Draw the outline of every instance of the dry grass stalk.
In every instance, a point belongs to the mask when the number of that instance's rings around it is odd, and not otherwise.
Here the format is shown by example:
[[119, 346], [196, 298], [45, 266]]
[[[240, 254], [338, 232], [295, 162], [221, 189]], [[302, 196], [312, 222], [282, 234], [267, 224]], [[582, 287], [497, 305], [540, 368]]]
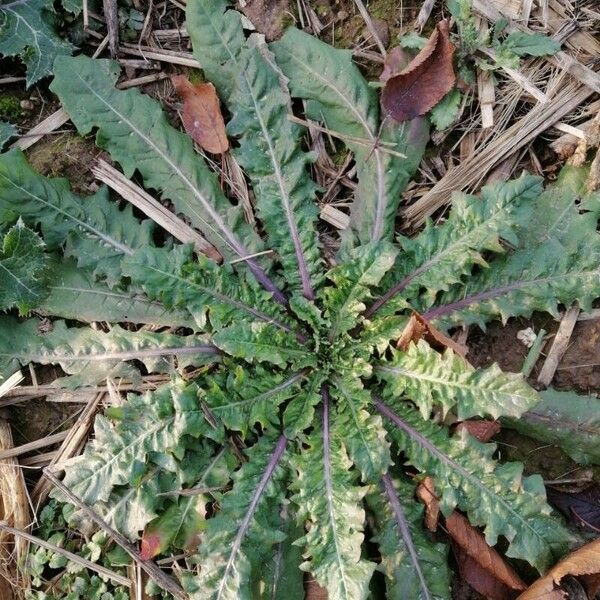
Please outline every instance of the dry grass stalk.
[[51, 462], [56, 455], [58, 451], [51, 451], [47, 452], [20, 459], [20, 465], [24, 467], [41, 467], [46, 466], [51, 463]]
[[125, 199], [138, 208], [175, 238], [183, 243], [193, 243], [197, 251], [204, 254], [217, 261], [221, 261], [222, 257], [215, 248], [196, 231], [141, 188], [129, 180], [120, 172], [105, 161], [100, 159], [92, 170], [97, 179], [103, 182]]
[[[0, 519], [19, 529], [25, 529], [29, 527], [31, 522], [30, 503], [22, 471], [16, 458], [5, 458], [0, 463]], [[5, 531], [0, 531], [0, 576], [14, 585], [13, 597], [21, 597], [21, 589], [26, 589], [29, 585], [29, 578], [26, 574], [19, 572], [17, 565], [24, 561], [28, 550], [28, 542], [21, 538], [15, 539], [12, 534]], [[11, 429], [7, 421], [0, 418], [0, 448], [3, 452], [10, 451], [14, 446]]]
[[228, 183], [232, 194], [239, 202], [242, 208], [246, 222], [253, 225], [255, 224], [255, 220], [254, 211], [249, 192], [247, 182], [242, 169], [233, 154], [229, 151], [223, 154], [223, 169], [226, 180]]
[[362, 0], [354, 0], [354, 2], [366, 24], [368, 30], [382, 55], [386, 57], [387, 52], [367, 10]]
[[124, 81], [118, 84], [117, 88], [121, 90], [144, 85], [166, 79], [170, 76], [166, 73], [161, 73], [157, 73], [143, 76], [136, 78]]
[[[547, 57], [548, 60], [594, 91], [600, 92], [600, 75], [579, 62], [568, 54], [561, 51], [553, 55]], [[474, 10], [491, 21], [496, 22], [504, 17], [513, 18], [507, 12], [504, 7], [495, 8], [488, 0], [473, 0], [473, 6]], [[532, 33], [527, 27], [514, 23], [510, 23], [507, 29], [509, 31], [519, 30]]]
[[425, 0], [423, 3], [417, 16], [417, 18], [414, 24], [414, 29], [421, 33], [424, 26], [429, 18], [433, 8], [435, 4], [435, 0]]
[[321, 207], [320, 218], [334, 226], [339, 230], [344, 230], [348, 228], [350, 220], [350, 216], [329, 204], [326, 204]]
[[110, 51], [111, 57], [115, 58], [118, 52], [119, 40], [119, 23], [117, 11], [117, 0], [103, 0], [103, 13], [106, 20]]
[[64, 125], [70, 118], [68, 114], [61, 108], [50, 115], [31, 129], [24, 135], [10, 146], [12, 148], [19, 148], [22, 150], [29, 148], [46, 135], [54, 131]]
[[561, 120], [589, 97], [593, 93], [591, 89], [576, 82], [571, 82], [563, 86], [548, 104], [538, 104], [528, 113], [516, 122], [492, 142], [482, 148], [478, 148], [468, 158], [452, 169], [426, 193], [423, 197], [402, 212], [408, 226], [419, 226], [437, 210], [449, 202], [452, 191], [476, 188], [492, 168], [528, 144], [544, 131]]
[[9, 393], [9, 391], [16, 387], [20, 383], [23, 381], [24, 377], [21, 371], [18, 371], [14, 373], [0, 385], [0, 398], [5, 395]]
[[97, 563], [92, 562], [84, 558], [79, 555], [34, 536], [18, 528], [14, 528], [8, 525], [5, 521], [0, 521], [0, 531], [5, 532], [11, 535], [22, 539], [66, 557], [73, 562], [109, 578], [118, 584], [129, 587], [131, 583], [129, 579]]
[[120, 52], [130, 55], [137, 56], [147, 59], [154, 59], [163, 62], [196, 68], [201, 68], [201, 65], [193, 58], [191, 53], [149, 47], [147, 46], [140, 46], [132, 44], [122, 44], [120, 47]]
[[578, 319], [580, 310], [578, 305], [573, 305], [564, 315], [540, 373], [537, 380], [542, 386], [547, 386], [551, 383], [559, 363], [566, 350], [575, 325]]
[[[97, 393], [93, 399], [89, 402], [83, 410], [63, 441], [60, 447], [50, 462], [50, 465], [56, 473], [60, 470], [60, 465], [65, 461], [80, 454], [89, 436], [93, 423], [97, 408], [104, 395], [103, 393]], [[35, 486], [32, 492], [32, 499], [35, 507], [38, 508], [45, 502], [52, 488], [52, 484], [48, 480], [41, 478]]]
[[59, 432], [31, 442], [15, 447], [6, 448], [0, 451], [0, 460], [4, 460], [8, 458], [13, 458], [29, 452], [61, 442], [67, 437], [68, 432]]

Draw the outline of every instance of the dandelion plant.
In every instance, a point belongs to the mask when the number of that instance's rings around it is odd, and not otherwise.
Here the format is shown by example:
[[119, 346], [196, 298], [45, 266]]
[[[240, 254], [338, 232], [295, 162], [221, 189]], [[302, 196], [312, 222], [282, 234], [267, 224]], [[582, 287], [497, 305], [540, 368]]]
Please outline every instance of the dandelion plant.
[[[169, 381], [151, 393], [135, 394], [97, 418], [94, 439], [65, 466], [64, 484], [107, 522], [141, 546], [144, 558], [185, 550], [176, 573], [191, 599], [302, 598], [304, 572], [326, 588], [331, 600], [367, 598], [376, 569], [383, 573], [387, 598], [418, 600], [450, 598], [447, 548], [425, 532], [414, 486], [427, 474], [434, 478], [444, 515], [458, 509], [507, 555], [543, 571], [564, 552], [570, 537], [548, 505], [540, 476], [523, 477], [521, 464], [496, 462], [494, 446], [448, 429], [451, 419], [518, 417], [538, 403], [538, 394], [517, 375], [502, 373], [497, 366], [477, 370], [449, 348], [442, 352], [421, 339], [399, 349], [396, 344], [415, 310], [439, 329], [546, 311], [556, 315], [560, 304], [587, 307], [600, 295], [598, 199], [584, 194], [581, 171], [568, 168], [547, 191], [533, 175], [485, 187], [478, 196], [456, 194], [446, 218], [412, 238], [395, 235], [395, 220], [402, 192], [414, 174], [429, 136], [426, 118], [398, 124], [381, 116], [376, 90], [364, 79], [347, 51], [336, 49], [294, 28], [269, 46], [259, 34], [245, 35], [240, 15], [223, 0], [187, 0], [187, 28], [205, 77], [215, 85], [226, 111], [234, 157], [244, 169], [254, 193], [257, 226], [250, 226], [187, 135], [171, 125], [158, 102], [136, 90], [117, 90], [118, 64], [84, 57], [58, 57], [52, 88], [82, 136], [90, 133], [128, 177], [135, 176], [204, 236], [220, 263], [166, 236], [103, 188], [87, 199], [72, 194], [66, 181], [37, 175], [18, 150], [0, 155], [0, 213], [4, 231], [0, 282], [14, 281], [13, 292], [0, 294], [4, 307], [21, 311], [0, 317], [0, 364], [5, 375], [30, 362], [62, 366], [64, 386], [90, 385], [108, 377], [137, 381], [146, 373], [170, 373]], [[309, 175], [316, 155], [306, 151], [306, 129], [288, 118], [293, 109], [335, 131], [354, 155], [358, 183], [335, 264], [325, 260], [318, 231], [317, 186]], [[41, 329], [39, 315], [52, 317]]]

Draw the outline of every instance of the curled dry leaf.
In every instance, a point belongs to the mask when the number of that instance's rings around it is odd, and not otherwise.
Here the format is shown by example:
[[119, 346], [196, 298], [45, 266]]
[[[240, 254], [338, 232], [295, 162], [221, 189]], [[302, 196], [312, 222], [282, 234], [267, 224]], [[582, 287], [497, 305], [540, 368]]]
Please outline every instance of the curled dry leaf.
[[456, 431], [458, 432], [465, 430], [473, 437], [484, 443], [489, 441], [493, 436], [500, 432], [501, 428], [499, 421], [479, 420], [467, 420], [457, 424]]
[[468, 350], [466, 346], [459, 344], [451, 338], [442, 333], [420, 315], [416, 312], [413, 312], [406, 326], [397, 342], [397, 349], [406, 350], [411, 342], [415, 343], [424, 338], [430, 346], [440, 351], [449, 348], [464, 359]]
[[[449, 38], [449, 29], [447, 20], [442, 20], [437, 26], [426, 45], [408, 65], [397, 74], [388, 78], [382, 93], [382, 104], [386, 112], [395, 120], [401, 122], [423, 115], [433, 108], [454, 86], [456, 79], [453, 63], [453, 57], [455, 49]], [[399, 55], [393, 57], [388, 67], [392, 71], [399, 63]], [[389, 76], [389, 72], [383, 76]]]
[[184, 103], [182, 115], [182, 121], [186, 131], [204, 150], [216, 154], [221, 154], [227, 151], [229, 147], [223, 116], [221, 112], [219, 99], [215, 88], [211, 83], [193, 84], [183, 75], [177, 75], [170, 78], [177, 93], [182, 99]]
[[[473, 566], [470, 561], [464, 560], [464, 573], [461, 568], [461, 574], [476, 591], [496, 600], [503, 600], [514, 595], [514, 591], [522, 591], [527, 587], [510, 565], [507, 564], [499, 553], [487, 543], [483, 534], [469, 523], [468, 519], [458, 512], [454, 511], [446, 520], [446, 529], [456, 545], [460, 548], [461, 552], [465, 554], [481, 568], [477, 569], [466, 569], [467, 565]], [[490, 595], [490, 590], [495, 590], [496, 596]], [[498, 582], [489, 581], [494, 579]]]
[[[524, 593], [519, 596], [517, 600], [558, 600], [566, 597], [559, 587], [562, 579], [568, 575], [575, 576], [589, 576], [600, 574], [600, 538], [583, 546], [570, 554], [557, 563], [547, 574], [532, 584]], [[595, 587], [595, 579], [586, 577], [584, 581], [588, 588]]]
[[417, 498], [425, 505], [424, 523], [427, 529], [433, 532], [437, 531], [440, 510], [439, 505], [439, 501], [435, 493], [435, 487], [433, 478], [428, 476], [417, 486], [416, 493]]

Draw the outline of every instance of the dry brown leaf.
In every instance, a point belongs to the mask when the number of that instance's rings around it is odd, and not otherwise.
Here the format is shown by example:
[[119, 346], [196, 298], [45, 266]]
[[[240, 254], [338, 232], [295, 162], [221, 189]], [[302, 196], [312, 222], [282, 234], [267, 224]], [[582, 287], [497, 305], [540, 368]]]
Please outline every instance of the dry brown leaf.
[[556, 592], [563, 593], [556, 588], [560, 585], [561, 580], [568, 575], [574, 576], [593, 575], [600, 574], [600, 538], [585, 545], [570, 554], [557, 563], [547, 574], [538, 580], [523, 593], [519, 596], [518, 600], [553, 600], [565, 597], [551, 594]]
[[182, 121], [186, 131], [204, 150], [216, 154], [221, 154], [229, 150], [229, 144], [225, 129], [225, 125], [218, 98], [215, 88], [212, 83], [192, 84], [184, 75], [175, 75], [170, 78], [176, 91], [184, 103], [182, 115]]
[[449, 38], [449, 29], [447, 20], [442, 20], [437, 26], [426, 45], [408, 65], [405, 69], [387, 80], [382, 92], [382, 104], [386, 112], [395, 120], [401, 122], [423, 115], [433, 108], [454, 86], [456, 79], [453, 63], [453, 57], [455, 49]]
[[452, 547], [461, 578], [468, 583], [470, 587], [489, 600], [514, 600], [517, 591], [513, 590], [494, 577], [489, 571], [485, 569], [475, 560], [461, 549], [458, 545], [453, 543]]
[[433, 532], [437, 531], [437, 526], [439, 519], [440, 508], [439, 507], [439, 501], [435, 493], [435, 486], [433, 478], [428, 475], [417, 487], [416, 492], [416, 496], [425, 506], [424, 524], [427, 529]]
[[[467, 555], [482, 568], [476, 571], [477, 577], [473, 577], [473, 583], [469, 580], [467, 572], [463, 575], [478, 592], [485, 595], [486, 593], [477, 588], [475, 584], [491, 589], [497, 589], [500, 594], [500, 587], [505, 587], [510, 590], [521, 591], [527, 587], [514, 570], [504, 560], [500, 554], [487, 543], [483, 534], [469, 523], [468, 519], [458, 512], [454, 511], [446, 520], [445, 524], [448, 533], [461, 551]], [[498, 586], [487, 579], [497, 579], [503, 586]], [[497, 596], [499, 600], [504, 600], [507, 594]], [[486, 572], [489, 577], [484, 576]]]
[[501, 428], [499, 421], [479, 420], [466, 420], [458, 424], [456, 428], [457, 431], [465, 430], [473, 437], [482, 442], [487, 442], [495, 435], [500, 432]]
[[397, 349], [406, 350], [411, 342], [417, 343], [420, 339], [425, 339], [432, 347], [438, 350], [444, 350], [446, 347], [452, 349], [455, 353], [464, 358], [469, 350], [465, 346], [458, 343], [435, 328], [432, 324], [427, 321], [417, 312], [413, 312], [409, 321], [397, 342]]
[[379, 77], [380, 81], [385, 83], [392, 77], [397, 75], [410, 63], [410, 57], [407, 51], [400, 46], [396, 46], [385, 56], [384, 67]]

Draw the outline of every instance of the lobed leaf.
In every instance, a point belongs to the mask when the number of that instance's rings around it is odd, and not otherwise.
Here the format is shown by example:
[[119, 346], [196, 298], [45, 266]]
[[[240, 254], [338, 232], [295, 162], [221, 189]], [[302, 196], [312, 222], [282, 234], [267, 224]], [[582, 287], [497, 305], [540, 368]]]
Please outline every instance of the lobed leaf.
[[286, 470], [281, 463], [285, 452], [287, 441], [284, 435], [275, 440], [273, 435], [266, 434], [249, 450], [250, 460], [235, 473], [233, 489], [223, 496], [220, 512], [207, 521], [202, 543], [199, 548], [198, 558], [202, 567], [194, 587], [198, 592], [190, 594], [190, 598], [218, 600], [250, 600], [254, 597], [249, 585], [253, 568], [262, 567], [257, 561], [256, 547], [260, 552], [284, 540], [284, 534], [271, 526], [272, 515], [279, 512], [285, 482]]
[[38, 234], [28, 228], [20, 218], [16, 225], [10, 228], [3, 238], [0, 250], [0, 309], [9, 309], [13, 307], [17, 307], [21, 315], [26, 314], [33, 308], [38, 306], [48, 292], [47, 276], [48, 276], [49, 257], [45, 252], [45, 244]]
[[203, 257], [193, 260], [193, 250], [191, 245], [179, 245], [172, 248], [142, 248], [126, 259], [123, 264], [124, 273], [131, 278], [134, 284], [142, 288], [151, 299], [160, 300], [169, 308], [185, 308], [193, 315], [201, 330], [207, 327], [207, 314], [213, 329], [220, 329], [233, 322], [260, 321], [273, 324], [284, 331], [290, 331], [291, 327], [284, 311], [270, 299], [270, 294], [246, 282], [240, 274], [225, 266], [220, 267]]
[[566, 530], [552, 513], [546, 502], [543, 484], [539, 476], [522, 477], [522, 465], [515, 463], [497, 464], [491, 457], [496, 448], [491, 444], [482, 444], [465, 434], [458, 438], [449, 438], [446, 430], [433, 422], [424, 420], [408, 403], [393, 402], [393, 410], [377, 399], [375, 406], [391, 423], [387, 433], [398, 444], [399, 450], [408, 456], [410, 464], [434, 477], [440, 492], [441, 509], [446, 516], [456, 507], [467, 513], [472, 525], [484, 527], [485, 540], [493, 547], [501, 535], [508, 540], [507, 556], [526, 560], [542, 573], [563, 552], [570, 538]]
[[367, 496], [366, 500], [375, 520], [375, 536], [372, 540], [378, 544], [381, 555], [381, 562], [378, 569], [386, 575], [386, 597], [391, 600], [450, 600], [450, 574], [447, 563], [447, 546], [429, 540], [422, 529], [423, 509], [414, 500], [414, 487], [405, 482], [393, 480], [387, 475], [387, 479], [378, 486], [377, 490]]
[[542, 190], [540, 178], [524, 175], [515, 181], [483, 187], [479, 198], [457, 193], [453, 195], [452, 208], [445, 223], [435, 225], [429, 220], [424, 230], [414, 239], [400, 236], [398, 241], [403, 251], [395, 267], [384, 280], [381, 287], [387, 291], [366, 310], [366, 316], [370, 317], [383, 308], [384, 315], [404, 308], [407, 300], [413, 301], [418, 308], [427, 308], [432, 305], [440, 291], [446, 291], [454, 284], [461, 283], [463, 277], [470, 274], [474, 266], [488, 267], [488, 263], [484, 257], [485, 252], [504, 253], [503, 240], [514, 245], [518, 243], [518, 234], [522, 220], [528, 217], [534, 201]]
[[[291, 27], [278, 42], [271, 44], [277, 63], [288, 79], [292, 95], [306, 100], [306, 113], [310, 119], [324, 122], [328, 128], [340, 134], [355, 157], [359, 186], [352, 206], [350, 226], [359, 243], [389, 239], [393, 236], [395, 218], [402, 191], [417, 168], [428, 138], [428, 127], [421, 118], [398, 126], [385, 120], [380, 130], [377, 96], [352, 62], [350, 51], [336, 49], [312, 36]], [[407, 156], [403, 159], [382, 149], [381, 143], [387, 144], [393, 151]]]
[[51, 0], [14, 0], [0, 5], [0, 54], [8, 57], [20, 55], [26, 67], [26, 86], [30, 86], [51, 73], [55, 58], [59, 55], [72, 53], [74, 46], [56, 32], [52, 16], [54, 5]]
[[149, 324], [159, 327], [188, 327], [192, 325], [189, 313], [183, 310], [169, 309], [159, 302], [150, 299], [129, 289], [110, 288], [104, 283], [95, 282], [93, 277], [87, 270], [77, 268], [73, 261], [67, 260], [54, 265], [54, 274], [49, 289], [49, 295], [38, 305], [38, 311], [50, 315], [83, 322], [105, 321], [111, 323], [120, 323], [124, 322]]
[[330, 323], [328, 338], [332, 341], [336, 340], [339, 336], [355, 327], [359, 321], [359, 316], [366, 308], [365, 302], [371, 297], [371, 288], [377, 285], [388, 270], [392, 267], [397, 255], [397, 250], [388, 242], [378, 242], [355, 248], [349, 252], [348, 260], [328, 272], [327, 277], [334, 285], [326, 288], [324, 292], [325, 314]]
[[406, 352], [394, 351], [391, 360], [382, 363], [376, 367], [377, 374], [386, 384], [384, 389], [395, 397], [404, 396], [413, 401], [419, 409], [424, 419], [428, 419], [434, 406], [442, 406], [444, 415], [450, 410], [455, 410], [460, 421], [475, 416], [490, 416], [495, 419], [501, 416], [519, 417], [526, 411], [534, 407], [539, 401], [539, 394], [525, 382], [520, 374], [503, 373], [496, 364], [486, 369], [475, 369], [461, 357], [448, 349], [442, 354], [435, 351], [425, 341], [421, 340], [417, 344], [411, 343]]
[[218, 353], [214, 346], [208, 343], [207, 339], [197, 335], [179, 336], [166, 333], [154, 333], [141, 330], [136, 332], [124, 330], [116, 324], [108, 333], [87, 328], [67, 327], [64, 321], [54, 321], [49, 332], [40, 335], [38, 328], [41, 322], [37, 319], [31, 319], [19, 324], [11, 316], [1, 316], [0, 327], [3, 333], [0, 343], [0, 366], [2, 371], [9, 374], [31, 362], [43, 364], [59, 364], [64, 371], [73, 376], [67, 380], [71, 386], [94, 384], [109, 376], [139, 379], [139, 372], [135, 366], [125, 361], [140, 360], [149, 372], [170, 372], [174, 370], [173, 357], [177, 358], [177, 368], [181, 369], [190, 364], [199, 365], [217, 361]]
[[0, 221], [6, 223], [15, 222], [19, 217], [30, 227], [40, 226], [43, 238], [50, 251], [65, 245], [65, 256], [75, 258], [79, 267], [90, 269], [96, 278], [105, 278], [111, 288], [121, 279], [121, 261], [126, 256], [131, 255], [136, 248], [152, 245], [153, 224], [150, 220], [141, 221], [134, 216], [130, 204], [120, 211], [118, 204], [109, 200], [107, 188], [101, 188], [94, 196], [84, 199], [76, 196], [70, 192], [68, 182], [64, 179], [52, 179], [44, 177], [31, 168], [20, 150], [13, 150], [0, 155]]
[[242, 222], [241, 212], [231, 205], [221, 190], [215, 175], [195, 152], [188, 136], [170, 126], [159, 104], [154, 100], [133, 89], [121, 91], [114, 88], [119, 72], [119, 68], [116, 62], [79, 57], [58, 57], [55, 66], [55, 78], [51, 85], [52, 91], [57, 94], [82, 136], [97, 128], [96, 141], [99, 146], [107, 150], [121, 166], [125, 175], [131, 177], [136, 169], [143, 175], [145, 185], [161, 192], [162, 197], [173, 202], [177, 211], [184, 214], [224, 256], [247, 259], [243, 262], [261, 283], [283, 303], [284, 298], [254, 258], [246, 258], [261, 248], [260, 237]]
[[375, 565], [361, 558], [361, 546], [363, 539], [364, 511], [360, 505], [367, 489], [357, 485], [356, 474], [350, 469], [351, 463], [339, 438], [330, 434], [328, 397], [324, 395], [321, 425], [316, 424], [307, 441], [308, 445], [295, 460], [294, 464], [298, 471], [298, 478], [293, 487], [298, 491], [292, 499], [297, 505], [299, 522], [307, 521], [309, 526], [307, 534], [297, 542], [303, 544], [305, 561], [300, 568], [311, 573], [320, 585], [326, 588], [329, 600], [360, 600], [368, 597], [368, 587]]

